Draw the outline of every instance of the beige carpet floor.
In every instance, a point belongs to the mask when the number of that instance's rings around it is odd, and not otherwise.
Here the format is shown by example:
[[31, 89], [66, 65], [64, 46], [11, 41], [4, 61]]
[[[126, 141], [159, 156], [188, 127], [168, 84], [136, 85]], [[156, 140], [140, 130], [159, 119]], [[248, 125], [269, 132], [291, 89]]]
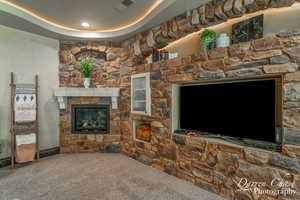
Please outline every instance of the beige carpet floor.
[[201, 189], [192, 184], [169, 175], [158, 170], [142, 164], [121, 154], [106, 154], [96, 153], [94, 154], [62, 154], [42, 159], [41, 161], [25, 167], [12, 170], [4, 168], [0, 169], [0, 200], [221, 200], [222, 198], [216, 195]]

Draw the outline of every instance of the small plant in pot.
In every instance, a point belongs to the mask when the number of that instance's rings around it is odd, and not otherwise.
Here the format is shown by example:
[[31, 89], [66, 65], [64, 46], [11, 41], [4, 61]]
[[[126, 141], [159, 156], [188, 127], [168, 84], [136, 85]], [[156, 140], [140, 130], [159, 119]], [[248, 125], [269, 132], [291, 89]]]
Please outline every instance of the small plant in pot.
[[80, 64], [80, 70], [82, 73], [84, 77], [84, 86], [85, 88], [89, 88], [90, 84], [90, 79], [91, 73], [93, 70], [92, 60], [88, 57], [84, 59], [83, 59]]
[[201, 46], [204, 51], [207, 51], [216, 47], [216, 33], [212, 30], [207, 29], [205, 30], [200, 34], [201, 40]]

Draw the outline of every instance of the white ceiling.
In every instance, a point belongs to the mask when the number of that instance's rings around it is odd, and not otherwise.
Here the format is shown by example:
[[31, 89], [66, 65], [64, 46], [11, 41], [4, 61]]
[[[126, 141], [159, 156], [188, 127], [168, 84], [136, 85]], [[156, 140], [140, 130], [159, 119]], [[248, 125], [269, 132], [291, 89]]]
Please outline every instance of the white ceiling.
[[145, 11], [149, 6], [155, 2], [155, 0], [136, 0], [134, 4], [125, 9], [121, 11], [117, 9], [121, 4], [122, 0], [10, 0], [10, 1], [29, 9], [34, 12], [56, 22], [61, 23], [66, 26], [76, 27], [81, 28], [81, 22], [84, 21], [88, 22], [92, 28], [106, 28], [114, 26], [119, 26], [127, 23], [127, 22], [132, 20], [141, 13]]
[[[135, 33], [157, 25], [188, 10], [200, 6], [209, 0], [135, 0], [135, 3], [121, 11], [117, 9], [123, 0], [8, 0], [0, 0], [0, 24], [54, 38], [61, 39], [91, 38], [96, 39], [118, 39], [130, 36]], [[91, 29], [83, 31], [81, 25], [83, 21], [87, 22], [91, 25]]]

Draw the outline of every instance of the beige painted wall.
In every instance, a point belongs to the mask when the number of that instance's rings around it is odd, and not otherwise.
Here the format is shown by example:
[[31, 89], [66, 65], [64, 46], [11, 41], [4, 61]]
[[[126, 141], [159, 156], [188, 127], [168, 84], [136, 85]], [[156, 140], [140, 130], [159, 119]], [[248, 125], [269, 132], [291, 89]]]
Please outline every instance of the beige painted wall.
[[[261, 14], [264, 13], [264, 37], [266, 37], [282, 31], [294, 29], [300, 29], [300, 3], [296, 3], [291, 7], [288, 8], [270, 9], [251, 14], [241, 18], [233, 19], [221, 24], [209, 28], [214, 30], [218, 33], [227, 32], [229, 36], [231, 33], [231, 29], [232, 25], [236, 23]], [[198, 36], [199, 32], [189, 35], [182, 39], [170, 44], [166, 49], [171, 52], [178, 52], [180, 56], [189, 55], [200, 51], [200, 41]]]
[[3, 145], [4, 152], [0, 154], [0, 158], [8, 157], [10, 154], [10, 135], [9, 131], [10, 123], [10, 89], [9, 85], [10, 79], [10, 72], [15, 72], [17, 83], [34, 83], [34, 75], [38, 73], [40, 80], [40, 93], [39, 97], [40, 109], [39, 113], [40, 127], [40, 148], [43, 149], [59, 146], [58, 123], [58, 107], [53, 97], [53, 93], [52, 89], [58, 87], [58, 67], [59, 63], [58, 59], [59, 41], [20, 31], [2, 26], [0, 26], [0, 98], [0, 141]]

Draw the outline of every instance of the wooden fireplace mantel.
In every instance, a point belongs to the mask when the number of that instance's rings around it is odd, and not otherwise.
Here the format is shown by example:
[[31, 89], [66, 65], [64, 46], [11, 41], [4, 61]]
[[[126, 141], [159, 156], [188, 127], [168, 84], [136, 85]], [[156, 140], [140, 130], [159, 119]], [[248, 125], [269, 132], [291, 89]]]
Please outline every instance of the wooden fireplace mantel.
[[53, 95], [57, 97], [60, 109], [66, 109], [67, 101], [67, 97], [111, 97], [112, 99], [112, 109], [117, 109], [118, 107], [118, 100], [120, 88], [59, 88], [55, 90]]

